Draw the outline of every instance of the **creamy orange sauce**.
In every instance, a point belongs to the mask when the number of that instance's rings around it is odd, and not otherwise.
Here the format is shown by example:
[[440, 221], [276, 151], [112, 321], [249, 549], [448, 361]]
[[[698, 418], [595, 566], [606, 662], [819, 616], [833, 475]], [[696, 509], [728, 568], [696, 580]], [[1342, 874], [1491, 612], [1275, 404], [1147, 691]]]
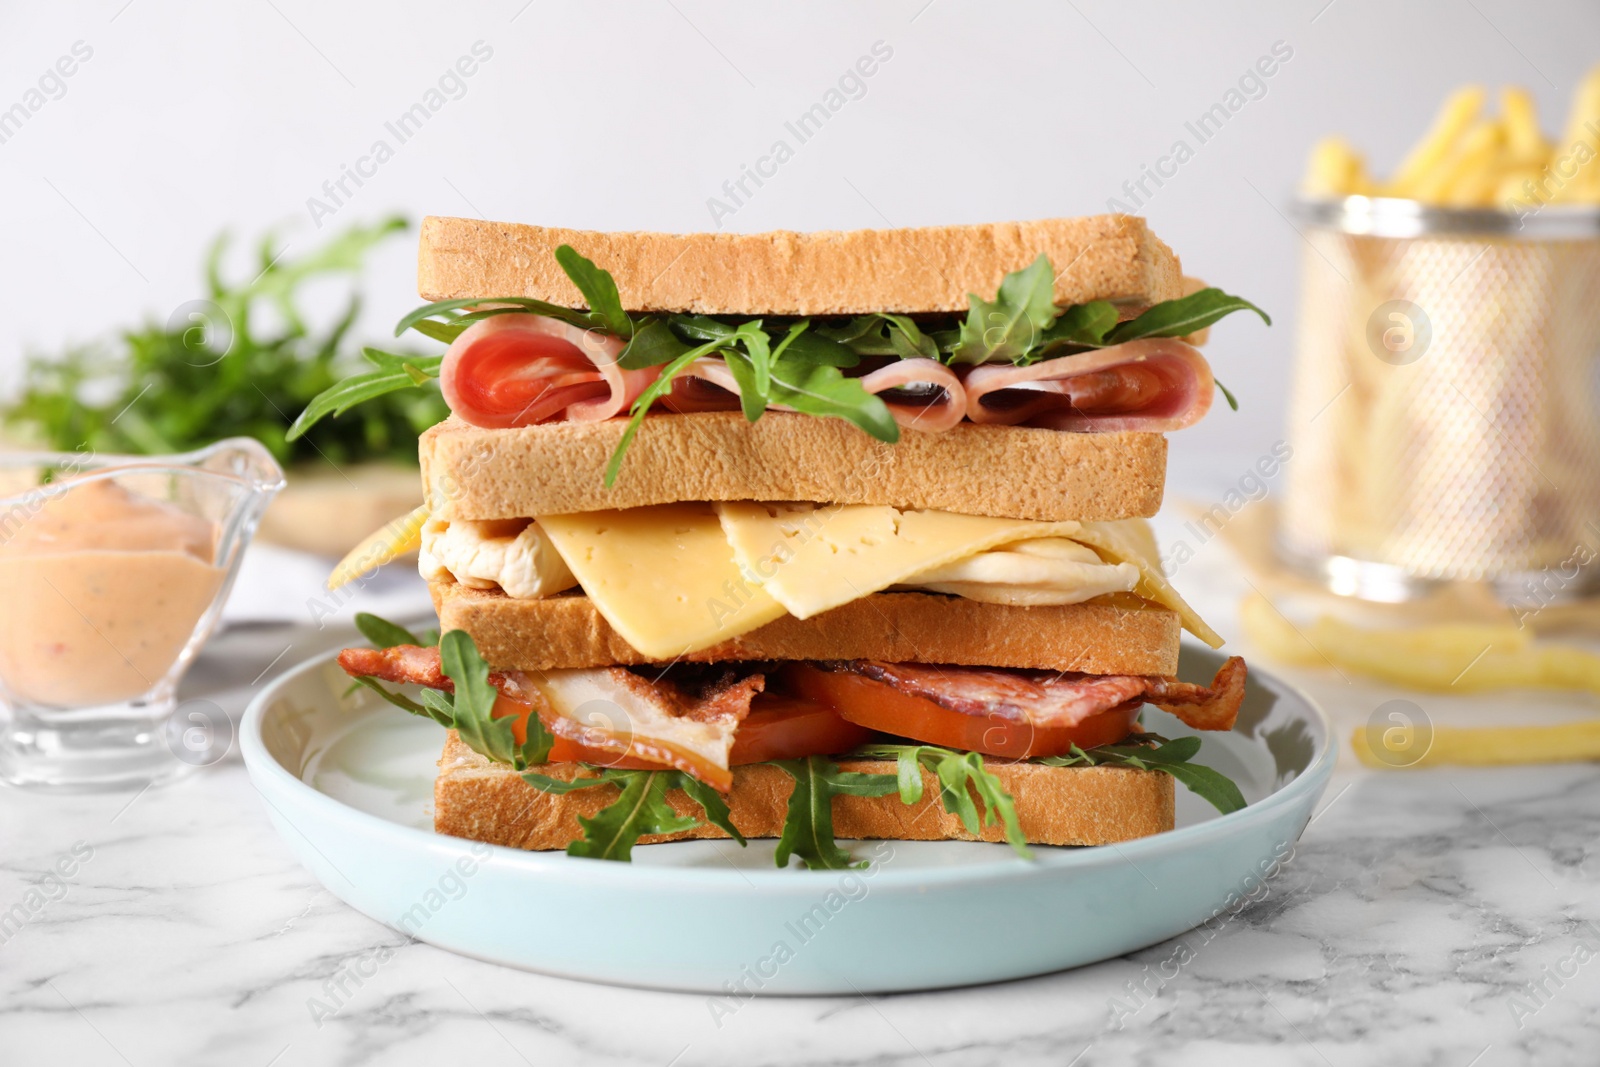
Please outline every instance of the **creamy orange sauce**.
[[111, 480], [61, 483], [63, 491], [0, 515], [0, 677], [14, 698], [65, 708], [130, 700], [150, 690], [171, 668], [219, 589], [226, 572], [213, 564], [217, 525], [164, 502], [133, 494]]

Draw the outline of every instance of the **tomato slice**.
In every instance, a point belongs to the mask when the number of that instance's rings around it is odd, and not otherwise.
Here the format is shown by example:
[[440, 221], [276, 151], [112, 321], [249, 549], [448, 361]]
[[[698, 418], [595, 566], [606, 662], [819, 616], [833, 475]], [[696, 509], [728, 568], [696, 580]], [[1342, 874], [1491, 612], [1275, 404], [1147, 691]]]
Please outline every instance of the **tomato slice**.
[[[830, 707], [797, 696], [764, 692], [756, 696], [749, 714], [738, 726], [728, 765], [732, 766], [844, 752], [870, 739], [873, 731], [844, 719]], [[548, 757], [549, 762], [580, 762], [621, 769], [662, 769], [662, 764], [594, 747], [557, 735]], [[500, 694], [491, 715], [497, 718], [517, 716], [512, 729], [518, 745], [526, 740], [526, 722], [532, 706]]]
[[1074, 744], [1084, 749], [1118, 742], [1130, 733], [1144, 701], [1132, 701], [1089, 717], [1071, 727], [1036, 727], [994, 715], [980, 716], [949, 710], [929, 699], [905, 693], [891, 685], [850, 672], [822, 670], [799, 662], [784, 666], [782, 680], [796, 694], [835, 709], [841, 717], [869, 729], [943, 747], [1017, 759], [1066, 754]]
[[761, 693], [753, 703], [751, 712], [738, 727], [730, 756], [730, 765], [742, 765], [782, 759], [796, 759], [814, 755], [829, 755], [847, 751], [872, 738], [872, 730], [846, 720], [830, 707], [795, 695]]

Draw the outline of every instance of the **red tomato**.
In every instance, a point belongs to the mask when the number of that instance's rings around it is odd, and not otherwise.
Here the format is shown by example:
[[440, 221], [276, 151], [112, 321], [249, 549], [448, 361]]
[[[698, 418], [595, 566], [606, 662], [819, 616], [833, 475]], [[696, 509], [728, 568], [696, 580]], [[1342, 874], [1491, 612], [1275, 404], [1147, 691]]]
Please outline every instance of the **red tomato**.
[[847, 751], [871, 739], [872, 731], [846, 720], [831, 708], [797, 696], [763, 693], [753, 702], [751, 713], [738, 727], [730, 756], [730, 765], [752, 764], [771, 760], [803, 758], [812, 755], [831, 755]]
[[1017, 759], [1066, 754], [1074, 744], [1085, 749], [1122, 740], [1131, 730], [1143, 702], [1134, 701], [1090, 717], [1072, 727], [1035, 727], [994, 715], [980, 716], [950, 710], [928, 699], [902, 692], [889, 684], [848, 672], [821, 670], [800, 662], [787, 665], [783, 680], [797, 694], [835, 709], [841, 717], [869, 729], [943, 747]]
[[[844, 752], [868, 740], [873, 732], [845, 720], [828, 707], [798, 697], [763, 692], [753, 700], [751, 712], [738, 726], [728, 765], [732, 766]], [[661, 769], [661, 764], [616, 753], [557, 736], [548, 757], [549, 762], [581, 762], [622, 769]], [[519, 746], [525, 741], [529, 705], [500, 695], [492, 712], [494, 718], [517, 716], [512, 730]]]

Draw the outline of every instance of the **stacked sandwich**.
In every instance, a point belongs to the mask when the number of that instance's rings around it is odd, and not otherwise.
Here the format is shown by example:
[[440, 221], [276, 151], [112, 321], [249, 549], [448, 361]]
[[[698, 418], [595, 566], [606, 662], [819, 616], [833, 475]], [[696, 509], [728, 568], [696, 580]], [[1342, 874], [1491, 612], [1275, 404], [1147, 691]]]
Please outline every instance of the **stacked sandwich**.
[[777, 860], [827, 868], [853, 862], [835, 838], [1008, 840], [1015, 847], [1114, 843], [1172, 828], [1176, 778], [1226, 810], [1243, 804], [1231, 782], [1191, 760], [1200, 743], [1142, 732], [1140, 709], [1154, 703], [1200, 731], [1230, 729], [1244, 693], [1244, 664], [1229, 659], [1209, 685], [1176, 680], [1180, 628], [1215, 647], [1222, 643], [1164, 579], [1146, 522], [1162, 502], [1167, 433], [1198, 421], [1218, 388], [1195, 344], [1212, 321], [1251, 304], [1184, 278], [1177, 259], [1137, 218], [1114, 216], [1014, 224], [842, 233], [738, 235], [609, 234], [432, 218], [423, 227], [418, 277], [426, 305], [400, 324], [449, 345], [440, 357], [369, 354], [378, 369], [333, 389], [307, 411], [304, 424], [372, 395], [437, 379], [454, 414], [419, 442], [428, 505], [360, 551], [344, 577], [417, 547], [444, 634], [436, 642], [368, 618], [374, 648], [345, 650], [340, 665], [399, 705], [448, 726], [436, 787], [435, 826], [444, 833], [518, 847], [626, 860], [634, 844], [698, 837], [779, 837]]

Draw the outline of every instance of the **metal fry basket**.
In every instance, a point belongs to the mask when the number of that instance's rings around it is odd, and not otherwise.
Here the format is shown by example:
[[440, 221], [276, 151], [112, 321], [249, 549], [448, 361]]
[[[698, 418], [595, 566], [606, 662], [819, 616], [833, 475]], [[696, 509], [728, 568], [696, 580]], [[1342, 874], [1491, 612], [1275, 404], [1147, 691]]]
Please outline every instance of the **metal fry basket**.
[[1553, 206], [1522, 216], [1495, 211], [1436, 209], [1408, 200], [1351, 197], [1298, 205], [1306, 242], [1288, 430], [1293, 451], [1276, 535], [1283, 561], [1341, 593], [1386, 601], [1406, 600], [1441, 581], [1488, 582], [1508, 600], [1559, 570], [1561, 595], [1582, 593], [1590, 572], [1572, 573], [1574, 556], [1587, 562], [1600, 540], [1600, 264], [1600, 210]]

